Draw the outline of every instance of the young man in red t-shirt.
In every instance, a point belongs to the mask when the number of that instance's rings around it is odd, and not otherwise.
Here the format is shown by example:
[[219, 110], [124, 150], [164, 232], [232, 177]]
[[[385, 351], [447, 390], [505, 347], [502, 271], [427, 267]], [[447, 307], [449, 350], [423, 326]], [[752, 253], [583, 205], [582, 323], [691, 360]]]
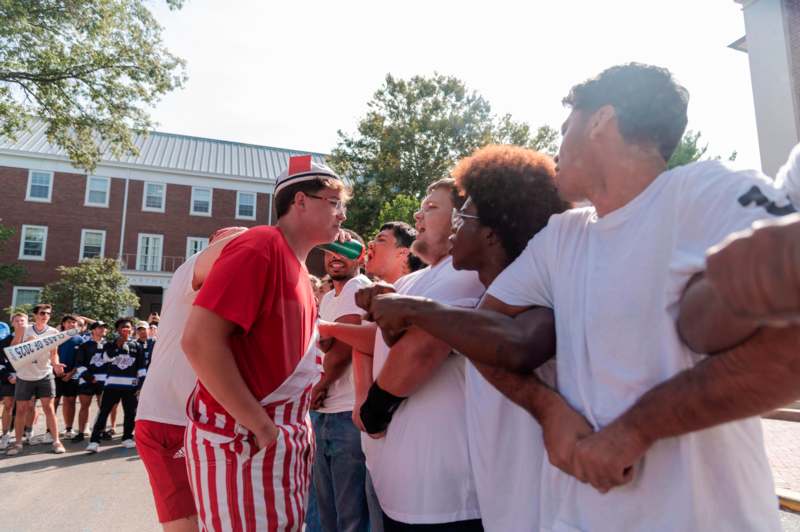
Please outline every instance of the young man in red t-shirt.
[[335, 240], [340, 233], [349, 192], [341, 180], [332, 170], [311, 160], [311, 156], [290, 157], [289, 167], [278, 179], [275, 190], [277, 227], [263, 226], [253, 227], [225, 247], [195, 300], [181, 343], [199, 381], [186, 407], [191, 421], [186, 433], [186, 458], [201, 528], [243, 530], [298, 530], [302, 528], [312, 449], [312, 435], [307, 413], [311, 388], [319, 377], [320, 361], [316, 344], [316, 308], [304, 259], [314, 246]]

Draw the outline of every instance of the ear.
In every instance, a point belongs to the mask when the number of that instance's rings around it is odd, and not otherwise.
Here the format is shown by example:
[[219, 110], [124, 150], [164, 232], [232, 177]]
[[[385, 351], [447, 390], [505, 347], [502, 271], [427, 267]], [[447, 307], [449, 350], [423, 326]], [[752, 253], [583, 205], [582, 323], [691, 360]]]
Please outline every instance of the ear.
[[500, 240], [497, 234], [490, 228], [484, 226], [482, 229], [484, 233], [484, 237], [487, 247], [490, 247], [501, 244]]
[[594, 112], [589, 119], [589, 139], [595, 140], [612, 130], [618, 137], [619, 135], [616, 112], [612, 105], [604, 105]]
[[294, 197], [293, 202], [300, 210], [305, 210], [305, 203], [307, 198], [306, 194], [301, 191], [296, 192]]

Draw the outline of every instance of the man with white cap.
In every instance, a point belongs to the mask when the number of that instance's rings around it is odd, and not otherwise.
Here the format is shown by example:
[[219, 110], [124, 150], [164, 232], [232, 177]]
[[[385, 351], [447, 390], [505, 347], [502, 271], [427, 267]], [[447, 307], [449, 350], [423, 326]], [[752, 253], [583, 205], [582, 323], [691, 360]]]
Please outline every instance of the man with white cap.
[[189, 483], [183, 446], [187, 423], [186, 412], [186, 401], [196, 383], [196, 376], [180, 346], [181, 337], [194, 300], [213, 264], [227, 244], [247, 229], [243, 227], [227, 227], [212, 234], [207, 248], [187, 259], [175, 272], [165, 295], [163, 308], [164, 318], [160, 322], [160, 339], [155, 345], [147, 379], [141, 389], [136, 419], [136, 446], [148, 473], [159, 520], [166, 532], [197, 531], [197, 512]]
[[332, 170], [306, 156], [290, 156], [287, 169], [279, 176], [275, 189], [276, 227], [260, 226], [249, 229], [225, 247], [195, 299], [182, 339], [182, 346], [199, 380], [186, 408], [190, 421], [186, 436], [187, 462], [201, 529], [298, 530], [302, 528], [313, 446], [308, 411], [311, 390], [320, 373], [316, 326], [316, 305], [304, 260], [314, 246], [336, 240], [346, 217], [347, 186]]

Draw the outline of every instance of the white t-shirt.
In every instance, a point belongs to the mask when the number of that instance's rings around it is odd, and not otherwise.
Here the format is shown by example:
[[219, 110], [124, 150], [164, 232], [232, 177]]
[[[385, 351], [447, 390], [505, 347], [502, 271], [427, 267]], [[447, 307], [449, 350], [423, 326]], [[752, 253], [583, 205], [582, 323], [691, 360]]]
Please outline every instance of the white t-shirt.
[[[319, 315], [321, 319], [332, 322], [346, 315], [353, 315], [364, 316], [364, 311], [355, 304], [355, 295], [358, 290], [371, 285], [371, 281], [365, 275], [359, 275], [346, 282], [338, 296], [333, 289], [324, 295], [319, 307]], [[351, 363], [340, 378], [330, 386], [323, 407], [316, 411], [322, 413], [335, 413], [353, 411], [355, 400], [354, 386]]]
[[[17, 370], [17, 378], [27, 381], [37, 381], [48, 377], [53, 374], [53, 369], [50, 358], [50, 351], [45, 351], [35, 357], [31, 363]], [[34, 324], [30, 324], [24, 330], [22, 343], [52, 335], [58, 334], [59, 331], [53, 327], [47, 326], [42, 330], [37, 330]]]
[[[703, 356], [692, 352], [679, 340], [675, 324], [682, 292], [690, 276], [704, 269], [706, 249], [732, 232], [748, 227], [753, 221], [770, 216], [767, 211], [786, 207], [788, 199], [758, 172], [734, 172], [718, 161], [704, 161], [665, 172], [627, 205], [599, 219], [593, 208], [575, 209], [556, 216], [529, 243], [523, 254], [496, 279], [487, 293], [514, 306], [541, 305], [554, 308], [557, 332], [557, 380], [559, 393], [597, 428], [607, 425], [652, 387], [695, 365]], [[541, 530], [647, 531], [726, 530], [780, 530], [773, 480], [764, 450], [760, 419], [751, 418], [656, 442], [636, 468], [634, 481], [604, 495], [543, 461], [540, 515]]]
[[[470, 457], [483, 526], [487, 532], [533, 532], [539, 530], [539, 507], [542, 461], [545, 457], [543, 438], [540, 425], [528, 412], [508, 399], [486, 380], [471, 362], [466, 361], [466, 414]], [[547, 384], [554, 385], [555, 361], [550, 361], [536, 372]]]
[[776, 186], [783, 189], [787, 193], [794, 205], [800, 208], [800, 143], [794, 147], [789, 156], [787, 161], [780, 169], [776, 177]]
[[151, 356], [151, 362], [140, 394], [136, 420], [146, 420], [181, 426], [185, 426], [189, 423], [186, 415], [186, 402], [196, 383], [196, 375], [190, 365], [181, 347], [181, 340], [191, 307], [197, 293], [192, 287], [195, 263], [200, 254], [195, 254], [189, 258], [176, 270], [165, 294], [159, 327], [159, 336]]
[[[465, 360], [462, 355], [450, 354], [438, 371], [397, 409], [384, 438], [377, 440], [361, 435], [367, 464], [382, 510], [393, 519], [408, 524], [442, 523], [479, 518], [480, 514], [471, 471], [467, 440], [464, 398], [465, 390], [464, 372]], [[474, 307], [484, 290], [475, 272], [453, 270], [451, 256], [438, 264], [403, 277], [395, 286], [399, 293], [429, 297], [439, 302], [466, 307]], [[373, 375], [376, 379], [389, 355], [389, 349], [379, 332], [376, 336], [373, 363]]]

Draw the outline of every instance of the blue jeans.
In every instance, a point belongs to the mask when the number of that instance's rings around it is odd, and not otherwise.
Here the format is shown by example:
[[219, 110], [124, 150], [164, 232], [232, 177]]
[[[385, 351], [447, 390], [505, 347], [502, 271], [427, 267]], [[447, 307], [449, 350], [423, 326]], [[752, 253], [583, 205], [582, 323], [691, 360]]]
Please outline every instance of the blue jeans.
[[316, 453], [313, 468], [313, 480], [320, 521], [325, 532], [367, 532], [369, 528], [369, 515], [365, 491], [365, 458], [361, 448], [361, 439], [359, 431], [352, 422], [352, 411], [331, 414], [318, 414], [312, 418], [316, 442]]
[[[314, 484], [313, 464], [312, 466], [311, 475], [311, 480], [309, 488], [308, 500], [305, 518], [305, 532], [323, 532], [322, 526], [320, 520], [316, 496], [316, 490]], [[321, 415], [313, 411], [309, 412], [313, 426], [316, 426], [317, 418]]]

